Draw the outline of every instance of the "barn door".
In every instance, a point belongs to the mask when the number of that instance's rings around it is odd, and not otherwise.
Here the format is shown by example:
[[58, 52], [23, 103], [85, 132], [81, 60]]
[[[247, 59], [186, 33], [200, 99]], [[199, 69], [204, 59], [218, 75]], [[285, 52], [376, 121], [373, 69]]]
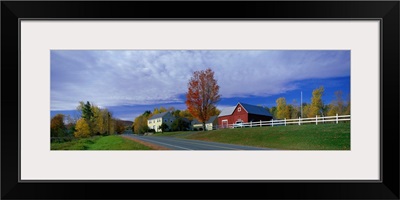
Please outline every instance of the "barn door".
[[228, 128], [228, 120], [222, 120], [222, 128]]

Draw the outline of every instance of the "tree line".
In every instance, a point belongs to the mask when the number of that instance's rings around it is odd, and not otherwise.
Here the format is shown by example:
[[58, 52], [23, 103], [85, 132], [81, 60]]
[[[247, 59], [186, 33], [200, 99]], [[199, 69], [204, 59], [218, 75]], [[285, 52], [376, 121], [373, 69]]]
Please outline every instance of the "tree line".
[[328, 104], [324, 104], [322, 97], [325, 91], [323, 86], [321, 86], [313, 90], [312, 94], [311, 103], [303, 103], [302, 106], [295, 100], [293, 100], [292, 104], [288, 104], [285, 98], [281, 97], [276, 100], [276, 106], [270, 108], [264, 107], [272, 114], [275, 119], [293, 119], [301, 117], [301, 106], [302, 108], [302, 118], [309, 118], [317, 116], [335, 116], [336, 114], [341, 115], [350, 115], [350, 95], [347, 96], [346, 102], [343, 97], [343, 92], [340, 90], [334, 92], [335, 96], [334, 100]]
[[102, 109], [92, 103], [92, 104], [88, 101], [85, 103], [81, 101], [77, 107], [77, 109], [80, 114], [79, 119], [73, 119], [72, 117], [61, 114], [55, 115], [51, 120], [51, 137], [65, 137], [72, 136], [77, 138], [81, 138], [88, 137], [96, 135], [107, 135], [116, 133], [120, 134], [127, 129], [126, 128], [121, 120], [113, 118], [112, 113], [107, 110], [109, 109]]

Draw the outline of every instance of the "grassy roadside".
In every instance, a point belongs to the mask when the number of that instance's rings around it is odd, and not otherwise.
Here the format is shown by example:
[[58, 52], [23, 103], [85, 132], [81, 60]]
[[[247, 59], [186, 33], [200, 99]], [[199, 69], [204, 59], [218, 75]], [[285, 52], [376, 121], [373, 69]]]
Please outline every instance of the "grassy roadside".
[[60, 143], [55, 142], [51, 143], [51, 150], [151, 150], [152, 148], [128, 139], [126, 139], [116, 135], [112, 135], [110, 136], [95, 136], [95, 137], [79, 139], [68, 142], [64, 142]]
[[160, 134], [155, 134], [161, 136], [170, 136], [196, 140], [211, 141], [225, 143], [272, 148], [284, 150], [350, 150], [350, 123], [340, 123], [338, 124], [313, 124], [297, 126], [298, 125], [271, 127], [258, 127], [248, 128], [224, 129], [202, 132], [196, 132], [192, 134], [188, 134], [184, 132], [175, 132]]

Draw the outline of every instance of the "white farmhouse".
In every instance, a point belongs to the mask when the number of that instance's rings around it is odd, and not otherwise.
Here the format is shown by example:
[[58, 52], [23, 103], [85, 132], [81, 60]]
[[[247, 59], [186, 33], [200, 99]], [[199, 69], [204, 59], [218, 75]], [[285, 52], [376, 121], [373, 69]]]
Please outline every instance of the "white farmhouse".
[[[211, 116], [209, 120], [205, 123], [206, 127], [206, 130], [212, 130], [217, 128], [218, 122], [218, 116]], [[193, 129], [199, 130], [203, 130], [203, 124], [197, 120], [195, 119], [194, 119], [191, 124], [192, 124], [192, 129], [195, 130]]]
[[170, 129], [172, 123], [175, 119], [171, 113], [172, 112], [165, 112], [158, 114], [154, 115], [148, 119], [147, 124], [150, 129], [154, 129], [156, 132], [160, 132], [163, 131], [159, 128], [163, 122], [164, 123], [167, 124]]

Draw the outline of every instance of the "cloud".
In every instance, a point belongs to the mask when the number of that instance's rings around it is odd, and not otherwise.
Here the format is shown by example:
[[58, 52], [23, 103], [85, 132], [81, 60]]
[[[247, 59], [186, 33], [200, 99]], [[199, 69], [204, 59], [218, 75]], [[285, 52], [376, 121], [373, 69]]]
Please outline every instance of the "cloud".
[[202, 51], [198, 50], [192, 51], [145, 51], [139, 50], [131, 51], [51, 50], [51, 110], [62, 110], [75, 109], [79, 101], [91, 101], [102, 107], [129, 105], [141, 105], [179, 103], [185, 101], [182, 97], [187, 90], [187, 83], [194, 71], [205, 69], [209, 67], [213, 69], [220, 88], [220, 93], [223, 98], [254, 96], [270, 96], [297, 89], [299, 81], [310, 79], [339, 77], [350, 76], [350, 51], [255, 51], [243, 50], [239, 51], [229, 50]]

